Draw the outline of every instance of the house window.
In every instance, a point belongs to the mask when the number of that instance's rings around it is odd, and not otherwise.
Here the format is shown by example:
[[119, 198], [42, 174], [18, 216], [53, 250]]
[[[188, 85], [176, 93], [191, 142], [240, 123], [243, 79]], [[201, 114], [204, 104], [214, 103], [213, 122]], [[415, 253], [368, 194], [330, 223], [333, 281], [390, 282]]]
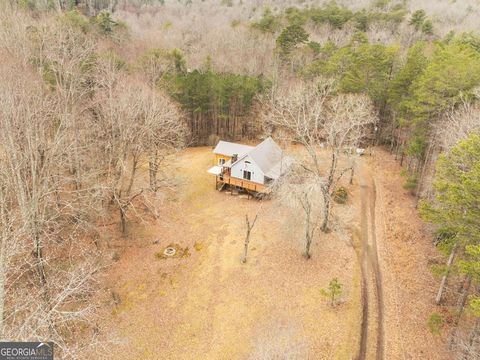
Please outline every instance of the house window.
[[246, 170], [244, 170], [243, 173], [243, 178], [247, 180], [251, 180], [251, 172]]
[[218, 163], [220, 166], [224, 165], [225, 163], [225, 159], [223, 158], [219, 158]]

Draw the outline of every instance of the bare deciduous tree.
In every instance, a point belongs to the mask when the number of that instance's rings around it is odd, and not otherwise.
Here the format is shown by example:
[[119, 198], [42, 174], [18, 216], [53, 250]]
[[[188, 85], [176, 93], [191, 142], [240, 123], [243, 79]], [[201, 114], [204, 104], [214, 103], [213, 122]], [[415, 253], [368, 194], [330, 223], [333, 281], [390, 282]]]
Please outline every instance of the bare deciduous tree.
[[245, 215], [247, 228], [246, 235], [244, 243], [244, 251], [242, 259], [242, 263], [246, 263], [247, 262], [248, 248], [249, 245], [251, 232], [254, 227], [256, 222], [258, 218], [258, 212], [251, 223], [248, 214]]
[[[363, 95], [358, 95], [348, 94], [346, 95], [338, 95], [334, 97], [328, 102], [326, 111], [327, 117], [323, 129], [323, 136], [325, 139], [325, 145], [330, 151], [331, 160], [326, 179], [321, 188], [324, 200], [324, 218], [322, 224], [322, 230], [326, 231], [328, 227], [328, 223], [330, 212], [332, 195], [343, 175], [350, 170], [352, 180], [353, 174], [354, 164], [352, 160], [357, 156], [356, 152], [356, 148], [362, 145], [365, 140], [367, 134], [372, 131], [377, 121], [377, 117], [374, 112], [373, 107], [369, 98]], [[346, 150], [347, 160], [346, 165], [339, 167], [338, 161], [342, 150]]]
[[[86, 250], [81, 249], [78, 240], [85, 230], [84, 212], [90, 210], [88, 198], [95, 197], [95, 192], [74, 187], [74, 177], [69, 171], [68, 153], [72, 150], [66, 117], [62, 115], [63, 100], [45, 86], [36, 73], [25, 67], [12, 68], [1, 65], [0, 72], [3, 81], [0, 87], [0, 190], [0, 312], [3, 338], [14, 340], [51, 339], [61, 350], [60, 355], [67, 358], [74, 346], [71, 341], [80, 321], [88, 324], [95, 303], [89, 300], [93, 289], [92, 282], [101, 262], [94, 257], [85, 258]], [[63, 254], [71, 254], [66, 271], [67, 262], [59, 261]], [[91, 196], [78, 196], [83, 191]]]
[[319, 195], [320, 191], [320, 184], [312, 173], [308, 171], [302, 166], [301, 162], [298, 162], [289, 169], [289, 170], [277, 183], [275, 187], [275, 194], [281, 202], [288, 206], [295, 213], [299, 212], [303, 214], [304, 238], [303, 256], [307, 259], [311, 259], [311, 246], [313, 242], [315, 234], [319, 227], [323, 206], [321, 198]]
[[112, 59], [105, 59], [98, 72], [100, 90], [95, 107], [98, 121], [97, 126], [98, 135], [105, 144], [100, 150], [99, 158], [103, 160], [107, 181], [106, 185], [112, 201], [117, 205], [120, 216], [122, 232], [126, 234], [126, 222], [127, 210], [132, 204], [134, 199], [142, 195], [145, 189], [141, 186], [134, 187], [143, 156], [148, 156], [150, 190], [156, 192], [158, 188], [157, 175], [160, 163], [165, 154], [173, 150], [178, 150], [184, 146], [187, 132], [181, 112], [177, 108], [164, 94], [160, 93], [137, 81], [122, 74], [116, 69]]
[[[308, 161], [303, 163], [303, 167], [314, 175], [320, 186], [324, 204], [322, 230], [327, 232], [329, 216], [331, 209], [331, 199], [336, 186], [344, 174], [351, 169], [352, 165], [343, 166], [339, 168], [339, 161], [342, 149], [351, 149], [361, 144], [369, 130], [373, 130], [373, 126], [377, 120], [371, 102], [366, 96], [349, 94], [332, 96], [334, 84], [331, 80], [319, 79], [311, 82], [296, 82], [284, 88], [274, 88], [265, 102], [267, 109], [265, 116], [265, 120], [270, 127], [269, 131], [275, 131], [280, 130], [289, 135], [292, 140], [301, 144], [305, 149], [308, 155]], [[321, 155], [322, 149], [327, 149], [330, 153], [329, 165], [324, 168], [322, 164]], [[356, 156], [355, 151], [349, 151], [347, 156]]]

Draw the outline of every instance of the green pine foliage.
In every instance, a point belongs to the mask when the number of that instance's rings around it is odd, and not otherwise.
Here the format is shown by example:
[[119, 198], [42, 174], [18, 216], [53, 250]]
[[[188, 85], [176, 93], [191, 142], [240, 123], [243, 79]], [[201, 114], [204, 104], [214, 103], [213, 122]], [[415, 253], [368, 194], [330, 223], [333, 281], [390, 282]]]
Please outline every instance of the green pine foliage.
[[118, 32], [123, 32], [127, 30], [127, 26], [124, 22], [114, 19], [112, 15], [106, 10], [101, 11], [98, 15], [88, 18], [77, 9], [73, 8], [73, 9], [62, 14], [58, 19], [65, 25], [81, 31], [82, 33], [86, 34], [94, 30], [98, 33], [105, 36], [111, 36]]
[[475, 34], [471, 32], [466, 32], [468, 33], [463, 33], [458, 36], [452, 36], [452, 42], [461, 45], [468, 45], [478, 52], [480, 52], [480, 36]]
[[60, 17], [60, 21], [62, 21], [65, 25], [70, 26], [76, 29], [79, 29], [81, 32], [86, 33], [90, 31], [91, 29], [91, 24], [87, 18], [76, 9], [66, 12], [61, 16]]
[[322, 49], [322, 47], [319, 43], [314, 41], [310, 41], [309, 43], [308, 41], [308, 46], [313, 52], [315, 56], [317, 56], [321, 53]]
[[355, 14], [354, 19], [355, 17], [355, 26], [357, 30], [364, 32], [366, 32], [368, 29], [370, 21], [369, 12], [368, 14], [366, 10], [362, 10]]
[[445, 46], [439, 45], [434, 54], [431, 61], [424, 71], [415, 82], [413, 89], [413, 94], [417, 100], [418, 104], [411, 109], [421, 116], [437, 115], [442, 111], [456, 104], [461, 100], [465, 100], [472, 97], [471, 91], [480, 82], [480, 56], [474, 49], [468, 46], [454, 44]]
[[400, 116], [400, 119], [406, 115], [407, 110], [406, 106], [411, 100], [412, 96], [412, 84], [423, 72], [427, 66], [429, 61], [428, 52], [429, 45], [424, 42], [418, 42], [409, 49], [405, 63], [399, 70], [392, 81], [389, 90], [389, 103], [397, 112]]
[[427, 18], [427, 14], [426, 13], [423, 9], [419, 9], [414, 12], [411, 17], [410, 20], [409, 24], [413, 26], [417, 31], [421, 31], [423, 34], [428, 35], [433, 35], [433, 24], [431, 20]]
[[97, 16], [90, 18], [90, 21], [102, 35], [111, 36], [117, 31], [122, 31], [128, 29], [125, 23], [121, 21], [114, 19], [111, 14], [107, 11], [103, 9]]
[[[422, 202], [421, 207], [421, 213], [425, 220], [438, 225], [443, 232], [447, 234], [446, 238], [450, 248], [455, 244], [460, 247], [460, 258], [457, 265], [459, 272], [471, 277], [477, 285], [480, 281], [480, 246], [477, 241], [480, 237], [480, 137], [479, 132], [474, 132], [466, 139], [457, 144], [450, 153], [442, 155], [437, 162], [437, 167], [433, 187], [435, 191], [435, 199], [431, 202]], [[470, 297], [470, 306], [474, 316], [480, 316], [480, 300], [478, 296]]]
[[474, 91], [480, 80], [480, 56], [471, 46], [460, 44], [437, 44], [430, 58], [427, 58], [425, 45], [420, 44], [411, 49], [405, 68], [401, 69], [393, 83], [390, 99], [399, 112], [399, 118], [401, 125], [410, 129], [410, 137], [408, 153], [413, 156], [422, 159], [426, 148], [430, 128], [432, 124], [442, 113], [463, 101], [472, 100], [475, 96]]
[[275, 33], [281, 26], [281, 20], [276, 16], [272, 14], [271, 10], [268, 7], [264, 12], [263, 17], [257, 22], [252, 23], [251, 27], [264, 33]]
[[353, 36], [351, 43], [347, 46], [340, 49], [331, 57], [324, 68], [324, 72], [339, 79], [339, 90], [343, 92], [360, 93], [367, 93], [377, 105], [387, 99], [388, 87], [391, 79], [393, 65], [398, 51], [397, 47], [388, 47], [378, 44], [369, 44], [367, 39], [363, 33], [358, 33]]
[[[480, 245], [476, 244], [472, 245], [467, 245], [465, 248], [465, 254], [463, 259], [459, 261], [458, 266], [460, 272], [467, 275], [472, 277], [473, 281], [478, 285], [480, 282]], [[469, 301], [469, 305], [470, 309], [474, 316], [480, 317], [480, 296], [477, 295], [470, 296]]]
[[339, 297], [341, 296], [343, 291], [342, 290], [343, 285], [339, 282], [337, 278], [333, 278], [329, 283], [328, 289], [321, 289], [320, 292], [321, 294], [330, 300], [330, 304], [332, 307], [335, 306], [336, 302], [337, 302]]
[[[425, 220], [438, 225], [442, 228], [446, 229], [455, 234], [455, 241], [464, 246], [475, 244], [480, 237], [480, 207], [478, 203], [480, 198], [480, 134], [476, 132], [471, 134], [468, 138], [458, 143], [450, 153], [442, 155], [437, 162], [435, 179], [433, 185], [435, 192], [435, 199], [431, 202], [422, 202], [421, 207], [421, 213]], [[473, 251], [478, 249], [466, 247]]]
[[292, 8], [287, 8], [285, 11], [285, 16], [287, 20], [290, 25], [296, 24], [302, 26], [306, 24], [306, 23], [309, 19], [308, 13], [297, 8], [296, 8], [290, 7]]
[[423, 24], [422, 25], [422, 33], [426, 35], [433, 35], [433, 24], [431, 20], [425, 20]]
[[389, 11], [381, 10], [372, 10], [362, 9], [355, 12], [344, 6], [337, 5], [335, 2], [331, 2], [321, 7], [317, 7], [297, 8], [293, 7], [287, 8], [284, 12], [277, 15], [273, 15], [270, 9], [266, 9], [261, 19], [250, 26], [255, 29], [265, 33], [274, 33], [283, 27], [290, 25], [298, 25], [303, 26], [309, 22], [315, 26], [327, 25], [334, 29], [343, 29], [347, 24], [352, 24], [360, 31], [367, 31], [372, 24], [390, 24], [396, 27], [403, 21], [408, 12], [402, 7], [393, 9]]
[[277, 46], [282, 56], [286, 57], [299, 45], [307, 42], [309, 35], [301, 25], [297, 24], [293, 24], [288, 26], [284, 29], [276, 40]]
[[426, 14], [424, 10], [422, 9], [418, 9], [420, 10], [416, 10], [412, 15], [409, 23], [417, 30], [419, 30], [422, 28], [423, 24], [426, 19]]
[[342, 186], [341, 186], [337, 188], [333, 194], [333, 198], [335, 202], [339, 204], [343, 204], [347, 203], [348, 199], [348, 192], [346, 188]]
[[334, 28], [340, 29], [350, 20], [354, 17], [354, 13], [347, 8], [338, 6], [334, 3], [328, 3], [325, 7], [321, 8], [315, 8], [310, 10], [310, 17], [313, 22], [318, 25], [327, 23]]
[[179, 102], [186, 111], [191, 114], [200, 114], [214, 118], [224, 118], [230, 115], [233, 110], [236, 116], [246, 115], [253, 105], [254, 97], [265, 89], [266, 83], [261, 77], [251, 77], [242, 75], [223, 73], [217, 73], [211, 70], [202, 71], [198, 70], [194, 70], [190, 72], [179, 71], [177, 74], [166, 74], [164, 78], [164, 83], [172, 97]]

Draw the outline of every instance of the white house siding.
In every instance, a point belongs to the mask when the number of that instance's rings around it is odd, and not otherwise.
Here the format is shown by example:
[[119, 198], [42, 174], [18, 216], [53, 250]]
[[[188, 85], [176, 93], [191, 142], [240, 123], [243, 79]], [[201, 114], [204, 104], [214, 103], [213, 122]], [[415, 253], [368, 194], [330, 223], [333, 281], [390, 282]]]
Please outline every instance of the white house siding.
[[[251, 177], [250, 181], [261, 184], [264, 184], [264, 174], [251, 158], [247, 154], [247, 156], [240, 160], [231, 167], [231, 176], [236, 178], [243, 179], [243, 170], [251, 171]], [[249, 164], [245, 162], [251, 162]]]

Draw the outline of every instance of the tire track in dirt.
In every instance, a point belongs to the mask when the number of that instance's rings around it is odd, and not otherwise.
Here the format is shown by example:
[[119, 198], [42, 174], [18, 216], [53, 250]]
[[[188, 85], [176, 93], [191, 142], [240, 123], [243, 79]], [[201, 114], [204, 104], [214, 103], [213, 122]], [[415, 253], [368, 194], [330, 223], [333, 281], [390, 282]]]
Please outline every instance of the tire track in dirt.
[[371, 179], [371, 187], [369, 187], [370, 197], [369, 195], [370, 200], [369, 204], [370, 208], [371, 239], [372, 247], [372, 251], [370, 254], [372, 258], [372, 262], [374, 274], [377, 303], [377, 350], [376, 359], [380, 360], [384, 358], [384, 306], [382, 280], [382, 276], [379, 264], [379, 257], [377, 247], [376, 222], [375, 212], [376, 210], [376, 187], [375, 180]]
[[[360, 339], [360, 346], [358, 359], [374, 358], [380, 360], [384, 359], [384, 321], [383, 310], [384, 306], [382, 280], [377, 245], [375, 212], [376, 210], [376, 192], [375, 181], [369, 176], [365, 176], [363, 170], [360, 183], [361, 203], [360, 225], [361, 229], [361, 265], [362, 287], [362, 319]], [[376, 346], [369, 352], [369, 344], [374, 344], [369, 339], [373, 337], [376, 341]], [[375, 307], [376, 320], [374, 324], [370, 321], [374, 315], [372, 311]], [[371, 297], [376, 301], [371, 303]], [[375, 356], [369, 356], [374, 352]]]
[[361, 360], [366, 359], [367, 351], [367, 346], [369, 323], [369, 305], [368, 282], [367, 280], [368, 274], [367, 254], [368, 250], [368, 231], [366, 215], [367, 214], [366, 207], [366, 202], [364, 198], [363, 189], [364, 185], [362, 183], [361, 196], [361, 212], [360, 216], [361, 230], [360, 234], [361, 244], [360, 258], [361, 266], [361, 288], [362, 318], [360, 338], [360, 350], [357, 359]]

